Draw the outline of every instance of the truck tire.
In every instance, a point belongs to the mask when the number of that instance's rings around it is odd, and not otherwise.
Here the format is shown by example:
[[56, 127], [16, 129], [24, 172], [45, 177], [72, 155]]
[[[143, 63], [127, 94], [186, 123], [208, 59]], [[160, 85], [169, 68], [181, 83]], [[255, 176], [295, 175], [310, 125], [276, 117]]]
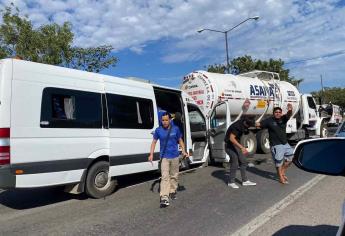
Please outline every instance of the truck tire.
[[252, 132], [248, 132], [250, 133], [246, 135], [242, 135], [240, 142], [243, 146], [247, 148], [249, 156], [253, 156], [256, 152], [257, 148], [257, 142], [256, 137]]
[[270, 152], [269, 136], [268, 131], [267, 129], [262, 129], [264, 130], [260, 130], [256, 135], [257, 143], [257, 148], [259, 152], [265, 154], [269, 154]]
[[320, 138], [324, 138], [328, 137], [328, 131], [326, 122], [322, 122], [322, 123], [320, 127]]
[[85, 185], [85, 191], [87, 195], [93, 198], [102, 198], [106, 196], [112, 194], [115, 189], [117, 184], [116, 180], [112, 180], [108, 175], [109, 171], [109, 163], [105, 161], [101, 161], [94, 163], [89, 169], [87, 175]]

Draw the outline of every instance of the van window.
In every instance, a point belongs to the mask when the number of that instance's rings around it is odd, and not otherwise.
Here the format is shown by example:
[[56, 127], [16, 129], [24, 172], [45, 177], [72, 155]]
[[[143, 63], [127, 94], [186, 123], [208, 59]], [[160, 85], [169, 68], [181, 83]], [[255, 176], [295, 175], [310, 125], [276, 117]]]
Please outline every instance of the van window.
[[107, 94], [108, 113], [109, 119], [109, 128], [117, 128], [140, 129], [152, 129], [154, 124], [153, 102], [149, 99], [120, 95], [111, 94]]
[[193, 106], [189, 105], [188, 106], [188, 110], [190, 125], [191, 132], [204, 131], [206, 128], [206, 122], [204, 117], [199, 109]]
[[53, 94], [52, 97], [52, 118], [55, 119], [74, 120], [75, 120], [75, 96], [57, 94]]
[[221, 126], [226, 125], [226, 115], [227, 105], [224, 103], [221, 104], [217, 106], [216, 106], [211, 115], [211, 120], [210, 124], [211, 128], [216, 128]]
[[40, 127], [45, 128], [102, 128], [102, 110], [101, 93], [97, 93], [66, 89], [54, 88], [45, 88], [43, 91], [42, 99]]
[[313, 98], [311, 97], [307, 97], [307, 100], [309, 108], [314, 109], [316, 109], [316, 105]]

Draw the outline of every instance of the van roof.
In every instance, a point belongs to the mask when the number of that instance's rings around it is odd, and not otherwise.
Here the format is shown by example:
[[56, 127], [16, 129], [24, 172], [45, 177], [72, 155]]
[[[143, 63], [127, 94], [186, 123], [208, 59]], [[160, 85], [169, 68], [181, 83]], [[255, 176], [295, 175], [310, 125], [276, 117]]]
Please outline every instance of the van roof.
[[[182, 91], [178, 89], [147, 82], [148, 81], [141, 81], [130, 79], [114, 76], [107, 75], [98, 73], [84, 71], [65, 67], [34, 62], [12, 58], [9, 59], [4, 59], [0, 60], [0, 64], [6, 64], [6, 62], [12, 62], [14, 68], [19, 67], [22, 73], [29, 72], [33, 72], [43, 74], [55, 74], [60, 76], [65, 74], [69, 77], [78, 79], [83, 78], [83, 80], [90, 80], [95, 82], [99, 81], [100, 83], [105, 81], [110, 82], [116, 77], [116, 83], [118, 83], [141, 87], [156, 87], [164, 89], [172, 90], [177, 91]], [[30, 77], [26, 78], [26, 79], [30, 80]]]

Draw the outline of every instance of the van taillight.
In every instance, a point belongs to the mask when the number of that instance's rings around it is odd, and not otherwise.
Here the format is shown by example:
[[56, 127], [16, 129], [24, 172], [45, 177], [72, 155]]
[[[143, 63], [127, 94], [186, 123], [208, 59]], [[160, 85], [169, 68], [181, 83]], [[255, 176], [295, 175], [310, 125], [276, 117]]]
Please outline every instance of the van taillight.
[[0, 165], [3, 165], [10, 164], [10, 128], [0, 128]]

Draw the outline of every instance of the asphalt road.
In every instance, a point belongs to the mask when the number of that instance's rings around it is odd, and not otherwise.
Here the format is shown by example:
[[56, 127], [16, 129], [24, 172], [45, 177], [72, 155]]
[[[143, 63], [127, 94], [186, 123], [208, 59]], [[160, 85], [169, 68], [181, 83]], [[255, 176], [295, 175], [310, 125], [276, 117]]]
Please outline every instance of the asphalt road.
[[226, 186], [227, 172], [224, 168], [211, 166], [206, 168], [199, 168], [180, 176], [180, 186], [177, 200], [173, 201], [170, 207], [163, 209], [159, 208], [158, 182], [154, 180], [158, 174], [142, 174], [120, 179], [121, 186], [115, 193], [104, 199], [89, 199], [83, 195], [73, 195], [61, 192], [60, 188], [49, 188], [25, 190], [9, 190], [0, 192], [0, 235], [7, 235], [159, 235], [165, 234], [174, 235], [228, 235], [234, 232], [314, 177], [315, 175], [301, 171], [292, 166], [288, 173], [290, 185], [282, 185], [277, 182], [272, 163], [269, 158], [267, 163], [262, 163], [248, 169], [249, 179], [258, 183], [257, 186], [240, 187], [237, 191]]
[[299, 236], [313, 236], [317, 235], [322, 236], [335, 236], [341, 222], [342, 206], [345, 196], [345, 177], [339, 177], [327, 176], [316, 185], [291, 204], [281, 211], [275, 216], [270, 219], [267, 223], [260, 227], [251, 234], [251, 236], [265, 236], [269, 235], [280, 236]]

